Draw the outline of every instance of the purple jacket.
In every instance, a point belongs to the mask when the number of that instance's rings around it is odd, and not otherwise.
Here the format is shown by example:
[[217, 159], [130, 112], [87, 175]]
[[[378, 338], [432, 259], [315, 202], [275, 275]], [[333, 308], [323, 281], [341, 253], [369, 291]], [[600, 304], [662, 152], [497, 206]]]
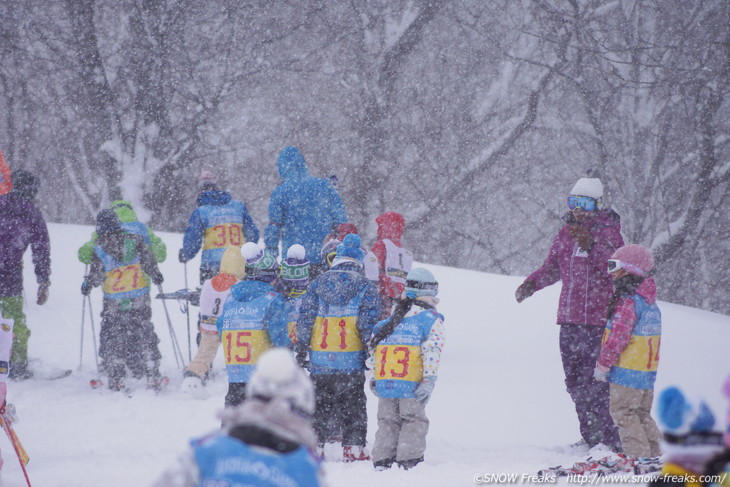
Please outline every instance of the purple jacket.
[[14, 192], [0, 195], [0, 297], [22, 296], [23, 286], [23, 255], [29, 244], [32, 249], [32, 258], [38, 283], [50, 282], [50, 246], [47, 226], [40, 212], [32, 202]]
[[582, 224], [588, 228], [593, 237], [595, 244], [588, 253], [581, 250], [569, 234], [569, 225], [563, 226], [554, 239], [548, 256], [540, 268], [527, 277], [526, 281], [535, 282], [535, 290], [539, 290], [562, 280], [562, 284], [557, 317], [557, 324], [587, 324], [604, 327], [606, 323], [607, 304], [613, 292], [613, 282], [607, 270], [607, 261], [616, 249], [625, 244], [620, 233], [620, 216], [612, 210], [602, 210], [594, 217], [589, 219]]

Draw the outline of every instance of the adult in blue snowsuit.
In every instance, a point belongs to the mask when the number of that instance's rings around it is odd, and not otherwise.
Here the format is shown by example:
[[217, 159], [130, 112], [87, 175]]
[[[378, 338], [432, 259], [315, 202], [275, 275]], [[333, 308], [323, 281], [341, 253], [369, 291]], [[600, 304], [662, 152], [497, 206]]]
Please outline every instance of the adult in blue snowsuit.
[[192, 259], [202, 247], [200, 270], [200, 284], [218, 274], [221, 259], [227, 247], [240, 247], [247, 242], [257, 242], [259, 238], [259, 232], [244, 203], [233, 199], [229, 193], [219, 189], [215, 183], [207, 183], [197, 197], [197, 207], [191, 215], [184, 235], [183, 246], [179, 253], [179, 261], [184, 263]]
[[313, 177], [309, 173], [304, 157], [296, 147], [288, 146], [281, 151], [278, 160], [278, 172], [283, 182], [273, 190], [269, 205], [269, 223], [265, 230], [265, 244], [268, 250], [277, 256], [280, 239], [284, 250], [295, 244], [302, 244], [306, 250], [306, 258], [311, 262], [310, 274], [312, 278], [324, 270], [320, 251], [325, 237], [336, 229], [339, 224], [348, 222], [343, 202], [331, 183], [325, 179]]
[[[295, 346], [299, 363], [308, 366], [315, 389], [316, 406], [312, 424], [318, 437], [318, 449], [323, 450], [324, 442], [333, 437], [333, 428], [342, 432], [343, 457], [347, 461], [370, 460], [365, 451], [367, 424], [366, 399], [364, 389], [367, 348], [364, 344], [369, 338], [380, 314], [380, 302], [376, 286], [363, 275], [363, 258], [365, 253], [361, 248], [361, 241], [358, 235], [348, 234], [339, 246], [331, 269], [317, 277], [310, 286], [302, 301], [297, 328], [297, 342]], [[310, 360], [306, 364], [307, 353]]]

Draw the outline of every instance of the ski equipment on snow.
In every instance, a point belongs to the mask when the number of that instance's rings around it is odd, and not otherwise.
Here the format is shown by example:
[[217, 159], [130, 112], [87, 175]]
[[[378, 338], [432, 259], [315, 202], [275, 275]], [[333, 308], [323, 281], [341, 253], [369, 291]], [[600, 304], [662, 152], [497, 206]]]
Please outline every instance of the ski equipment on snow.
[[[175, 357], [176, 363], [179, 368], [184, 368], [185, 366], [184, 359], [181, 351], [177, 339], [172, 323], [164, 298], [162, 302], [168, 324], [168, 326], [171, 337], [173, 349], [173, 353]], [[163, 290], [161, 285], [158, 285], [158, 289], [159, 293], [157, 297], [164, 294]]]
[[10, 405], [6, 405], [6, 408], [0, 409], [0, 425], [7, 435], [15, 451], [28, 486], [31, 487], [30, 480], [26, 468], [29, 461], [29, 457], [12, 426], [12, 417], [14, 417], [14, 406]]
[[617, 454], [597, 459], [590, 457], [586, 460], [577, 462], [570, 466], [561, 466], [551, 467], [538, 471], [537, 476], [541, 478], [580, 476], [600, 477], [616, 473], [622, 473], [646, 474], [655, 472], [661, 469], [661, 464], [658, 460], [650, 462], [644, 462], [629, 458], [622, 454]]

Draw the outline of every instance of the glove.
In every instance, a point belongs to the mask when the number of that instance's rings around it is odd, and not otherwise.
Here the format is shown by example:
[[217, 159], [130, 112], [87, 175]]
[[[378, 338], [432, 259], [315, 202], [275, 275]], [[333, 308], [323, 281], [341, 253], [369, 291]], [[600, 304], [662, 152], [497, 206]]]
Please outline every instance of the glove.
[[610, 371], [610, 367], [606, 367], [597, 362], [594, 371], [594, 377], [596, 381], [606, 382]]
[[535, 293], [535, 283], [532, 281], [525, 281], [516, 289], [515, 295], [517, 302], [520, 303]]
[[47, 282], [39, 284], [37, 298], [37, 304], [42, 305], [46, 303], [48, 299], [49, 293], [50, 282]]
[[186, 263], [188, 260], [184, 254], [184, 249], [180, 249], [179, 251], [178, 258], [180, 263]]
[[161, 273], [159, 273], [159, 272], [155, 274], [150, 276], [153, 283], [153, 284], [157, 285], [161, 285], [164, 281], [164, 279]]
[[594, 240], [589, 230], [585, 227], [579, 224], [573, 224], [569, 226], [569, 234], [572, 239], [577, 243], [582, 250], [587, 252], [591, 250], [594, 244]]
[[375, 380], [371, 378], [369, 382], [369, 387], [373, 395], [377, 396], [376, 384]]
[[428, 376], [425, 376], [417, 387], [415, 391], [416, 399], [421, 402], [425, 405], [429, 400], [434, 388], [437, 377], [438, 376], [432, 375]]
[[81, 286], [81, 291], [82, 295], [87, 296], [89, 295], [92, 289], [92, 286], [90, 282], [86, 280], [85, 279]]
[[297, 350], [295, 356], [296, 361], [298, 365], [302, 368], [306, 370], [308, 366], [309, 362], [307, 359], [307, 352], [304, 350]]

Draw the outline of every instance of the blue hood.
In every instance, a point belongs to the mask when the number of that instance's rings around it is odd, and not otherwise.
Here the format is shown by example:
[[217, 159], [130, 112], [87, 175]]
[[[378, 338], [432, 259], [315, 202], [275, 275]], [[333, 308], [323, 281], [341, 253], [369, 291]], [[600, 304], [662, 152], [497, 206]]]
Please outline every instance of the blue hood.
[[238, 283], [231, 287], [231, 295], [234, 300], [241, 302], [249, 302], [274, 290], [273, 286], [270, 284], [265, 282], [253, 280], [247, 280]]
[[305, 159], [299, 150], [295, 147], [291, 146], [287, 146], [279, 154], [277, 165], [279, 175], [283, 180], [290, 179], [301, 179], [309, 175]]
[[219, 190], [208, 190], [200, 193], [197, 199], [197, 205], [200, 206], [208, 205], [221, 206], [226, 204], [230, 202], [232, 198], [228, 192]]

